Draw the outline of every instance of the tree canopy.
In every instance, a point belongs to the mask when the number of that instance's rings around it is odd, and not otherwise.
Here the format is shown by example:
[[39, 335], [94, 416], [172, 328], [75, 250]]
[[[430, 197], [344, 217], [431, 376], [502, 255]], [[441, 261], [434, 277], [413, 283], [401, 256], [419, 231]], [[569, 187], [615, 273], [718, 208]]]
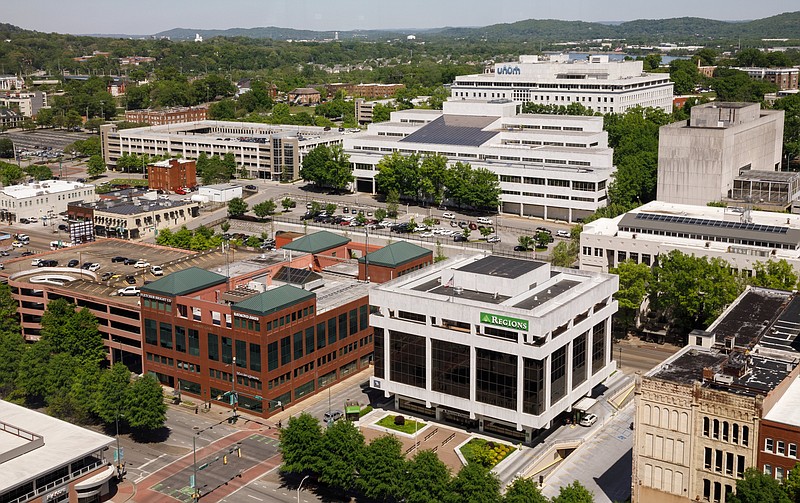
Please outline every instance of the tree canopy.
[[341, 191], [347, 189], [354, 179], [350, 166], [349, 155], [345, 154], [342, 146], [337, 144], [329, 146], [325, 145], [318, 146], [311, 150], [303, 159], [300, 175], [305, 181], [312, 182], [316, 185]]

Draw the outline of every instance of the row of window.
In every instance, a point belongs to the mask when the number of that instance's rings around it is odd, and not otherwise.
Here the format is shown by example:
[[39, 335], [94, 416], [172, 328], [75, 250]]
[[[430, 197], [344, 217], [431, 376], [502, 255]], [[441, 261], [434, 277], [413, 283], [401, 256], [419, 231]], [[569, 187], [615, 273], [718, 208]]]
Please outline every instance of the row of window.
[[787, 444], [782, 440], [775, 440], [771, 438], [766, 438], [765, 440], [764, 451], [767, 452], [783, 456], [787, 456], [795, 458], [797, 457], [797, 444], [789, 442], [787, 450]]
[[704, 447], [704, 468], [718, 473], [742, 478], [745, 468], [745, 456], [736, 454], [718, 449], [713, 449], [709, 447]]
[[749, 425], [740, 425], [736, 423], [730, 423], [727, 421], [722, 421], [703, 416], [703, 428], [702, 435], [705, 437], [744, 446], [749, 446]]

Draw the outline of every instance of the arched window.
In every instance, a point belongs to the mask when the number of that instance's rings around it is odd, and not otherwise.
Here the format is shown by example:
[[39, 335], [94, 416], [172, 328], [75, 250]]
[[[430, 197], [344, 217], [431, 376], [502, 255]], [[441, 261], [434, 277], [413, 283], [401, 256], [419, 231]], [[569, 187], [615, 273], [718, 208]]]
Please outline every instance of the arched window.
[[746, 446], [750, 445], [749, 444], [749, 427], [745, 425], [742, 426], [741, 435], [741, 445]]
[[703, 416], [703, 436], [708, 437], [710, 434], [710, 420], [707, 416]]
[[722, 436], [722, 440], [726, 442], [729, 441], [729, 424], [726, 420], [724, 423], [723, 421]]
[[720, 426], [718, 418], [713, 420], [713, 425], [712, 438], [717, 439], [719, 439], [719, 432]]
[[732, 428], [732, 442], [738, 444], [739, 442], [739, 426], [737, 423], [733, 423]]

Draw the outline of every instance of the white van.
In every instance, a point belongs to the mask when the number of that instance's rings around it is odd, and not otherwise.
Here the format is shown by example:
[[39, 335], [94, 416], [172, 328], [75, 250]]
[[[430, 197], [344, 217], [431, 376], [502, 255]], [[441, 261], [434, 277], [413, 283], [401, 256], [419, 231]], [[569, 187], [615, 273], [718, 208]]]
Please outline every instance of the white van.
[[487, 225], [491, 225], [493, 224], [493, 220], [487, 217], [478, 217], [475, 221], [479, 224]]

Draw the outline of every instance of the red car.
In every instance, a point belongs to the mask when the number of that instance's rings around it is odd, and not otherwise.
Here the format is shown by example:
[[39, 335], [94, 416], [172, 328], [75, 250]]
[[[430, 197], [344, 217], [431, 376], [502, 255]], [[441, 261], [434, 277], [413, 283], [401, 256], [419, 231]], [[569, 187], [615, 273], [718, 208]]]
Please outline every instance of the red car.
[[175, 190], [175, 193], [179, 195], [186, 195], [186, 191], [184, 190], [185, 189], [179, 188]]

